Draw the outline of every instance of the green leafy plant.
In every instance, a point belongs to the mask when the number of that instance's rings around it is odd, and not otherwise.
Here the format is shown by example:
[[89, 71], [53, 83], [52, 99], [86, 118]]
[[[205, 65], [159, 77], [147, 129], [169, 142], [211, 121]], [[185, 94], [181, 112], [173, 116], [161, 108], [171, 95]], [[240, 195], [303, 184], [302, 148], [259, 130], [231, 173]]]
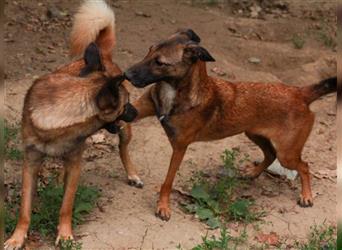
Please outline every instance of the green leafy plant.
[[227, 228], [222, 228], [220, 232], [220, 237], [218, 238], [214, 237], [216, 236], [211, 236], [209, 239], [208, 235], [203, 236], [202, 238], [202, 243], [191, 249], [194, 250], [233, 250], [237, 249], [237, 247], [241, 244], [246, 241], [247, 237], [246, 231], [243, 231], [241, 235], [238, 237], [234, 237], [229, 234], [226, 229]]
[[309, 237], [307, 242], [303, 243], [297, 242], [295, 243], [296, 249], [303, 250], [336, 250], [338, 249], [336, 243], [337, 239], [336, 238], [336, 230], [334, 227], [326, 225], [324, 222], [322, 225], [315, 225], [311, 227], [310, 228], [310, 232]]
[[60, 248], [60, 250], [81, 250], [82, 248], [82, 243], [74, 241], [74, 240], [69, 239], [67, 240], [61, 240], [59, 244]]
[[207, 178], [203, 172], [196, 173], [193, 179], [193, 184], [190, 192], [191, 200], [183, 206], [187, 212], [195, 214], [199, 219], [207, 224], [210, 228], [214, 229], [220, 227], [222, 224], [222, 220], [240, 220], [246, 222], [250, 222], [254, 220], [258, 220], [264, 214], [262, 213], [253, 212], [251, 208], [254, 204], [252, 200], [237, 198], [234, 194], [235, 189], [239, 186], [243, 185], [242, 181], [237, 178], [238, 176], [237, 162], [240, 164], [244, 162], [248, 159], [248, 155], [241, 155], [240, 150], [236, 148], [232, 150], [225, 150], [222, 155], [221, 158], [223, 162], [223, 168], [218, 178]]

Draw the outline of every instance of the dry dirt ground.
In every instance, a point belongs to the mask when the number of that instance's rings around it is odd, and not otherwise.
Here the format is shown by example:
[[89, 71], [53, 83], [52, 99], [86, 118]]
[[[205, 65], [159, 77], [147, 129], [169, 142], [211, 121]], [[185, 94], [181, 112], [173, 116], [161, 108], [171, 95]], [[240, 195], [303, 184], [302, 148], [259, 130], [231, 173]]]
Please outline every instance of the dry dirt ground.
[[[295, 85], [306, 85], [311, 84], [336, 71], [336, 50], [328, 37], [335, 37], [335, 1], [282, 1], [286, 6], [262, 6], [262, 11], [252, 11], [241, 4], [214, 4], [218, 1], [206, 1], [213, 4], [201, 4], [197, 1], [151, 1], [110, 1], [116, 15], [117, 46], [112, 57], [123, 70], [143, 57], [151, 44], [169, 35], [180, 27], [190, 27], [202, 37], [203, 44], [215, 58], [216, 62], [208, 64], [210, 75], [225, 73], [222, 77], [232, 81], [247, 81], [282, 82]], [[158, 190], [166, 174], [171, 152], [171, 148], [161, 127], [155, 118], [148, 118], [133, 125], [133, 139], [130, 148], [132, 157], [145, 183], [144, 189], [136, 189], [127, 185], [124, 170], [118, 156], [117, 137], [106, 133], [105, 144], [90, 145], [85, 155], [81, 183], [96, 185], [102, 189], [101, 209], [96, 208], [87, 222], [75, 229], [76, 238], [83, 243], [83, 249], [175, 249], [179, 243], [185, 250], [195, 246], [207, 232], [206, 226], [191, 215], [185, 214], [179, 209], [177, 193], [173, 192], [171, 204], [173, 211], [171, 221], [163, 222], [154, 216]], [[335, 225], [336, 194], [335, 190], [336, 178], [336, 99], [334, 95], [329, 95], [313, 103], [311, 107], [316, 114], [315, 126], [303, 152], [303, 158], [309, 162], [313, 175], [312, 185], [315, 205], [311, 208], [300, 208], [295, 203], [300, 190], [299, 179], [292, 184], [280, 178], [272, 178], [265, 173], [251, 183], [247, 191], [256, 201], [258, 207], [266, 211], [267, 215], [259, 225], [262, 232], [277, 232], [285, 246], [296, 240], [304, 240], [312, 224], [325, 222]], [[24, 95], [34, 79], [69, 61], [68, 52], [68, 40], [73, 12], [80, 1], [34, 1], [16, 0], [6, 2], [5, 42], [6, 46], [6, 119], [13, 124], [19, 124]], [[181, 189], [196, 170], [214, 171], [221, 164], [220, 155], [225, 148], [238, 147], [254, 159], [261, 159], [261, 153], [257, 147], [242, 135], [206, 143], [197, 143], [190, 146], [176, 178], [174, 189]], [[20, 183], [21, 173], [21, 162], [7, 160], [5, 168], [6, 183]], [[293, 44], [296, 36], [303, 37], [305, 43], [302, 49], [296, 49]], [[249, 241], [253, 245], [256, 232], [253, 226], [247, 226]], [[53, 244], [40, 242], [40, 249], [51, 249]], [[132, 88], [133, 98], [137, 98], [143, 91]], [[232, 224], [230, 228], [235, 234], [242, 226]], [[254, 64], [248, 61], [252, 57], [260, 58], [260, 63]], [[246, 1], [268, 3], [273, 1]], [[50, 9], [50, 17], [45, 13]], [[218, 234], [216, 230], [209, 234]]]

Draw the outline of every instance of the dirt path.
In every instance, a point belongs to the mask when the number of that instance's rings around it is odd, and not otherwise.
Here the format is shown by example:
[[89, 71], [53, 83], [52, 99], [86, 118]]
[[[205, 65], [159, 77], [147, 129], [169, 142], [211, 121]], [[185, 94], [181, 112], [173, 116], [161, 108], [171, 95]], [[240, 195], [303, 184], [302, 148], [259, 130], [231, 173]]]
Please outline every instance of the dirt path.
[[[264, 19], [254, 19], [230, 15], [227, 7], [193, 5], [188, 1], [114, 1], [113, 5], [116, 14], [118, 43], [114, 56], [116, 62], [124, 69], [143, 57], [152, 43], [170, 34], [180, 27], [191, 27], [201, 36], [204, 46], [215, 56], [216, 62], [209, 65], [209, 74], [216, 75], [210, 70], [216, 67], [226, 74], [221, 77], [234, 81], [284, 81], [290, 84], [305, 85], [313, 83], [330, 73], [336, 71], [335, 53], [333, 49], [322, 44], [321, 32], [325, 32], [322, 22], [333, 27], [333, 2], [321, 1], [316, 5], [304, 4], [300, 5], [288, 0], [290, 12], [279, 16], [272, 14], [266, 15]], [[117, 137], [107, 134], [105, 146], [91, 145], [84, 156], [82, 182], [99, 186], [102, 190], [101, 209], [95, 209], [88, 222], [75, 230], [76, 236], [83, 244], [83, 249], [175, 249], [179, 243], [186, 250], [201, 242], [201, 236], [206, 235], [206, 226], [190, 215], [184, 214], [178, 207], [178, 195], [174, 192], [171, 203], [173, 213], [170, 222], [163, 222], [154, 216], [157, 194], [166, 174], [171, 152], [170, 146], [164, 133], [156, 119], [148, 118], [133, 125], [134, 138], [131, 144], [131, 154], [145, 183], [144, 189], [135, 189], [126, 184], [125, 174], [119, 159], [117, 148], [107, 144], [117, 145]], [[257, 205], [268, 213], [260, 227], [263, 232], [275, 231], [285, 244], [305, 238], [311, 225], [325, 221], [334, 224], [336, 201], [335, 191], [336, 177], [336, 122], [335, 97], [331, 94], [314, 103], [311, 109], [317, 114], [314, 128], [304, 150], [303, 158], [309, 162], [314, 177], [312, 186], [315, 198], [314, 208], [302, 209], [295, 204], [301, 186], [297, 179], [292, 187], [286, 181], [263, 174], [256, 180], [251, 182], [249, 193], [256, 201]], [[11, 122], [18, 122], [25, 93], [34, 78], [67, 61], [67, 40], [70, 29], [70, 16], [77, 3], [64, 0], [57, 3], [49, 1], [37, 5], [31, 1], [12, 1], [7, 6], [8, 19], [5, 37], [8, 55], [6, 87], [6, 119]], [[190, 146], [177, 176], [174, 189], [182, 188], [195, 171], [215, 169], [221, 164], [220, 156], [224, 149], [239, 146], [242, 152], [249, 153], [252, 159], [260, 159], [262, 152], [244, 136], [240, 135], [208, 143], [197, 143]], [[20, 162], [7, 161], [5, 168], [6, 182], [20, 182]], [[45, 16], [46, 8], [51, 5], [61, 9], [63, 15], [50, 19]], [[303, 49], [294, 49], [293, 34], [301, 34], [306, 38]], [[249, 241], [253, 242], [255, 231], [252, 226], [248, 228]], [[247, 61], [251, 56], [262, 60], [258, 65]], [[139, 96], [143, 91], [132, 89], [133, 97]], [[272, 190], [272, 197], [264, 194], [263, 190]], [[231, 227], [233, 233], [242, 227]], [[141, 11], [151, 17], [140, 16]], [[41, 249], [47, 249], [50, 245], [44, 245]]]

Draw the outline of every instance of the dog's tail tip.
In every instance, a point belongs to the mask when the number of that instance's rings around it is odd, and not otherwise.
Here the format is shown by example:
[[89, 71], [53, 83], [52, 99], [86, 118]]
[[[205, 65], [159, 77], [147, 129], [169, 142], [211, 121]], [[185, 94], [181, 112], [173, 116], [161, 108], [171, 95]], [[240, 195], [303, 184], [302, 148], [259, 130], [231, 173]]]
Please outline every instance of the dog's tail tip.
[[113, 49], [116, 41], [115, 36], [115, 16], [113, 11], [109, 5], [103, 0], [85, 0], [80, 7], [74, 17], [73, 25], [71, 33], [71, 37], [70, 41], [71, 45], [70, 52], [71, 56], [77, 56], [83, 54], [86, 48], [91, 42], [95, 42], [100, 49], [103, 56], [111, 55]]
[[302, 92], [304, 96], [307, 103], [309, 104], [316, 100], [322, 96], [323, 96], [330, 93], [337, 92], [337, 77], [335, 76], [323, 80], [321, 81], [317, 84], [315, 84], [302, 88]]

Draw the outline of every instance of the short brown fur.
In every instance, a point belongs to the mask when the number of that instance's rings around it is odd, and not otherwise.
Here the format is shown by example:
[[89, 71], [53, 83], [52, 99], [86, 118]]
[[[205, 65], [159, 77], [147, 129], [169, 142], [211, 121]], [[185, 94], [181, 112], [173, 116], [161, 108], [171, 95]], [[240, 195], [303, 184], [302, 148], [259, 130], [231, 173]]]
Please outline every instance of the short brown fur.
[[[310, 184], [310, 177], [308, 164], [301, 157], [302, 150], [314, 123], [314, 115], [309, 108], [309, 104], [316, 99], [325, 94], [336, 91], [336, 78], [328, 79], [328, 89], [324, 82], [304, 88], [289, 86], [284, 84], [246, 83], [234, 83], [208, 76], [205, 61], [213, 61], [213, 59], [205, 49], [188, 37], [188, 41], [176, 42], [173, 34], [171, 41], [165, 40], [162, 46], [152, 46], [147, 56], [140, 62], [134, 65], [124, 72], [126, 76], [136, 87], [143, 87], [153, 82], [157, 82], [141, 97], [134, 104], [139, 114], [137, 120], [148, 116], [157, 115], [165, 130], [173, 149], [171, 160], [166, 178], [161, 188], [156, 214], [163, 220], [169, 220], [171, 213], [169, 206], [169, 199], [173, 181], [189, 144], [198, 141], [208, 141], [220, 139], [244, 132], [248, 137], [260, 147], [264, 154], [264, 160], [259, 164], [247, 167], [244, 171], [244, 175], [250, 177], [257, 177], [277, 158], [284, 167], [298, 171], [302, 185], [302, 191], [298, 203], [304, 207], [312, 206], [313, 202]], [[164, 94], [166, 88], [169, 94]], [[172, 105], [165, 109], [165, 105]], [[179, 37], [184, 35], [178, 33]]]

